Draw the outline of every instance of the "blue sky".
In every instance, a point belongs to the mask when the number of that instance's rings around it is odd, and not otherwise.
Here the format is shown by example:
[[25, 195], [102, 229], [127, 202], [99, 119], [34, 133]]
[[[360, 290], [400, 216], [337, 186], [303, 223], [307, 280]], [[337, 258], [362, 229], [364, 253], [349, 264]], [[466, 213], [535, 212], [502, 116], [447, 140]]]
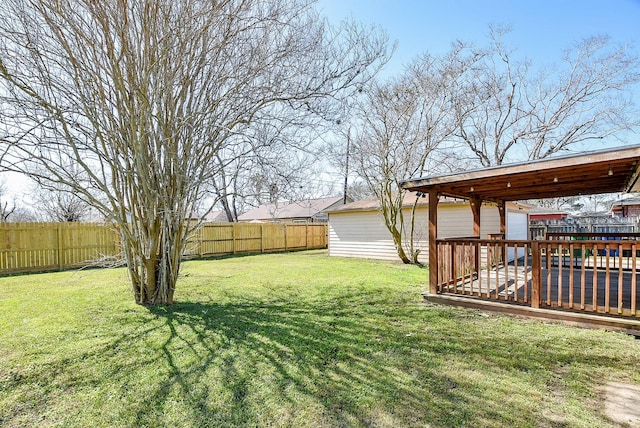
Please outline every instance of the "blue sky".
[[338, 22], [350, 16], [361, 23], [378, 25], [386, 31], [391, 39], [398, 42], [397, 51], [384, 73], [391, 74], [401, 70], [403, 64], [425, 51], [435, 54], [446, 52], [453, 41], [459, 39], [480, 44], [486, 44], [489, 24], [511, 25], [512, 31], [506, 40], [510, 46], [517, 48], [517, 53], [539, 65], [559, 62], [563, 51], [576, 42], [589, 36], [607, 34], [617, 43], [635, 43], [635, 52], [640, 53], [640, 0], [486, 0], [318, 0], [317, 7], [331, 22]]

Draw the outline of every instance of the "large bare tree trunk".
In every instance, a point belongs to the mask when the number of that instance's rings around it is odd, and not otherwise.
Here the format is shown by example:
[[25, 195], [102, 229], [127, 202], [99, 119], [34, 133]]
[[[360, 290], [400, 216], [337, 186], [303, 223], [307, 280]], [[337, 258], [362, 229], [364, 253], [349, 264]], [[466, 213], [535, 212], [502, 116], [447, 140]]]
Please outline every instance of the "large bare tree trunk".
[[404, 241], [402, 238], [402, 233], [395, 227], [390, 230], [392, 235], [393, 241], [396, 248], [397, 253], [400, 259], [404, 264], [409, 264], [413, 262], [407, 255], [404, 249]]

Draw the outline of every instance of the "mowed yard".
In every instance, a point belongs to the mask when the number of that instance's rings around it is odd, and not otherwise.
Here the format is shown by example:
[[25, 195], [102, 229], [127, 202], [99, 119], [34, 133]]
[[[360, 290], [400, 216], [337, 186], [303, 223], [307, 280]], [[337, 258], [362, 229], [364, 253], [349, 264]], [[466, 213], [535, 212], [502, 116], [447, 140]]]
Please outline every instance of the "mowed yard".
[[640, 341], [621, 333], [591, 330], [423, 303], [420, 293], [426, 289], [428, 270], [390, 262], [331, 258], [323, 250], [185, 262], [176, 294], [177, 303], [170, 307], [147, 308], [134, 305], [124, 269], [90, 270], [0, 278], [0, 426], [150, 426], [298, 426], [569, 427], [617, 426], [605, 416], [602, 389], [607, 380], [640, 384]]

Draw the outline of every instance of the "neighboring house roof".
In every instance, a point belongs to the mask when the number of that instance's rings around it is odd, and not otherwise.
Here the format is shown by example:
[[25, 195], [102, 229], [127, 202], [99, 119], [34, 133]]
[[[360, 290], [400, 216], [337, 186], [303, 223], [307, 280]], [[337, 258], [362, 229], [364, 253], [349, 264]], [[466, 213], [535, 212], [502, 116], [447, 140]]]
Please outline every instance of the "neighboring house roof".
[[238, 221], [266, 220], [277, 219], [304, 218], [311, 218], [325, 211], [335, 204], [342, 202], [343, 196], [335, 197], [305, 200], [284, 204], [274, 204], [262, 205], [247, 212], [238, 217]]
[[221, 210], [217, 211], [212, 211], [206, 214], [203, 218], [204, 221], [211, 222], [227, 222], [229, 221], [225, 212]]
[[640, 198], [638, 197], [630, 197], [632, 198], [627, 198], [619, 200], [613, 202], [612, 207], [630, 206], [633, 205], [640, 205]]
[[607, 217], [611, 217], [612, 215], [610, 211], [601, 211], [597, 212], [593, 212], [577, 213], [572, 216], [575, 218], [592, 218]]

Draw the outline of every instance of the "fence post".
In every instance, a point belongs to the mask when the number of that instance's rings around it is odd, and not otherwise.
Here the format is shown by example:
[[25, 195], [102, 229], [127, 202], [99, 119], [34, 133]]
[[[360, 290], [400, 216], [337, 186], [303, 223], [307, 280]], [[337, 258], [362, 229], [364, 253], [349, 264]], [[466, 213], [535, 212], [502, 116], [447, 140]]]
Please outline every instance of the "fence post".
[[309, 248], [309, 231], [308, 224], [305, 224], [305, 246], [308, 251]]
[[287, 241], [287, 226], [288, 225], [284, 224], [284, 248], [286, 252], [288, 250]]
[[260, 235], [261, 249], [261, 253], [264, 253], [264, 246], [265, 248], [264, 241], [264, 224], [260, 224]]
[[329, 223], [326, 223], [324, 226], [323, 241], [323, 248], [328, 248], [329, 240]]
[[233, 254], [236, 254], [236, 239], [237, 227], [238, 223], [232, 223], [232, 246]]
[[57, 225], [57, 230], [58, 262], [59, 270], [63, 270], [64, 265], [63, 260], [63, 234], [61, 229], [63, 224], [59, 223]]
[[531, 246], [532, 260], [532, 279], [531, 300], [531, 304], [532, 308], [539, 308], [540, 303], [541, 289], [541, 265], [540, 252], [539, 241], [533, 241]]

